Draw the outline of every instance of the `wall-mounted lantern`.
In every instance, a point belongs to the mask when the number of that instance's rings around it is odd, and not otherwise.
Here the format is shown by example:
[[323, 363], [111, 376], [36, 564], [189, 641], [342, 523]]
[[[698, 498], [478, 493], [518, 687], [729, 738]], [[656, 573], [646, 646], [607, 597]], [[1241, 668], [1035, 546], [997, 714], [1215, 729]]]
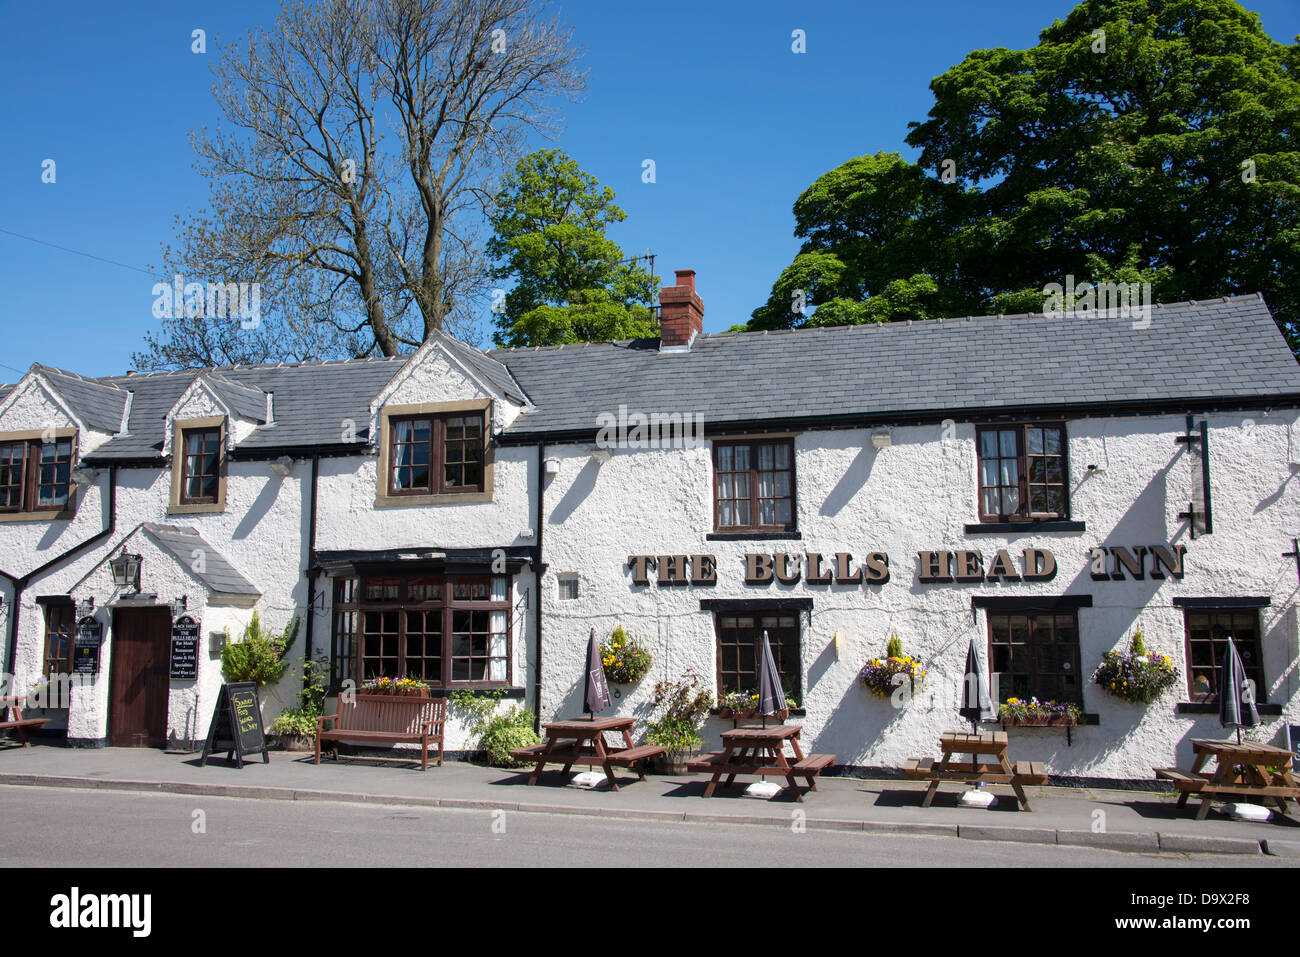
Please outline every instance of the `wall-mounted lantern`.
[[123, 551], [108, 562], [114, 586], [118, 588], [125, 588], [129, 587], [135, 592], [140, 592], [139, 577], [141, 565], [141, 556], [137, 554], [130, 554]]
[[187, 595], [182, 594], [179, 598], [173, 600], [170, 604], [171, 614], [174, 619], [181, 617], [187, 610], [187, 604], [188, 600]]

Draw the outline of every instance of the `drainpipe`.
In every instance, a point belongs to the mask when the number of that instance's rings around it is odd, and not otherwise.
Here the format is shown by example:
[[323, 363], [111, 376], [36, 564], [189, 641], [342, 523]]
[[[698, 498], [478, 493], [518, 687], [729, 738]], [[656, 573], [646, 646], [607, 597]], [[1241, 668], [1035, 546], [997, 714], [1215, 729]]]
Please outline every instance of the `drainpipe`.
[[319, 455], [313, 455], [311, 463], [311, 474], [308, 551], [306, 572], [308, 585], [305, 644], [305, 659], [309, 662], [313, 660], [314, 609], [315, 587], [318, 574], [315, 561], [317, 520], [317, 491], [319, 460]]
[[539, 442], [537, 449], [536, 535], [535, 558], [536, 629], [537, 639], [535, 666], [535, 688], [534, 731], [540, 734], [543, 643], [543, 596], [542, 577], [546, 566], [543, 562], [544, 518], [544, 458], [545, 444]]
[[116, 483], [117, 465], [110, 465], [108, 478], [109, 516], [107, 526], [90, 538], [72, 547], [22, 576], [16, 576], [0, 571], [13, 587], [13, 606], [9, 614], [6, 659], [9, 674], [15, 674], [15, 665], [21, 597], [30, 581], [50, 569], [86, 550], [112, 534], [115, 530], [116, 514]]

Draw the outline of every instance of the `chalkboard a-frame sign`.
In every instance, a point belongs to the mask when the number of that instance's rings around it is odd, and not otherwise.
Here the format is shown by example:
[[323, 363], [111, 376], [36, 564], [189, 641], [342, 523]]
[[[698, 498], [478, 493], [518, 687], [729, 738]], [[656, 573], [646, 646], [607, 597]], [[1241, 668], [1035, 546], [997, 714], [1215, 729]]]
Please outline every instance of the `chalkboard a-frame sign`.
[[227, 762], [233, 757], [238, 768], [242, 768], [244, 759], [260, 752], [265, 763], [269, 763], [269, 754], [258, 702], [256, 685], [251, 682], [225, 684], [221, 686], [206, 742], [200, 760], [200, 766], [204, 766], [209, 756], [214, 752], [227, 751]]

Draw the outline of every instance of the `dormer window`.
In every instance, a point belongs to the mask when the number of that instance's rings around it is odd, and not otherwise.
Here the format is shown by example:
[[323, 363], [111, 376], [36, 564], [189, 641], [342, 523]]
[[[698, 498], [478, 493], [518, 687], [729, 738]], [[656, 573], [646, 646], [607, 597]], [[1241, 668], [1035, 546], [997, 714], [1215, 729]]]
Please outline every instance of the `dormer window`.
[[452, 414], [390, 419], [392, 457], [390, 494], [436, 494], [483, 490], [483, 414]]
[[180, 503], [185, 504], [214, 504], [218, 502], [220, 486], [220, 470], [221, 430], [217, 428], [182, 429], [183, 456]]
[[71, 474], [73, 455], [73, 437], [55, 437], [49, 443], [38, 439], [27, 439], [0, 443], [0, 512], [27, 512], [62, 511], [69, 506], [71, 494]]
[[225, 506], [227, 421], [223, 416], [174, 421], [171, 443], [172, 476], [168, 514], [190, 514], [222, 512]]

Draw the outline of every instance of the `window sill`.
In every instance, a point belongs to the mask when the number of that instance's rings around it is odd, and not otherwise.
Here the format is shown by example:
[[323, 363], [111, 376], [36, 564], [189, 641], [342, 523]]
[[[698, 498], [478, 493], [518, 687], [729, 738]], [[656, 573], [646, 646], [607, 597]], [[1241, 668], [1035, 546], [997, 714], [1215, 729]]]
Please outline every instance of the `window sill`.
[[1058, 520], [1047, 520], [1045, 521], [969, 523], [965, 525], [965, 535], [990, 534], [1033, 534], [1059, 532], [1086, 532], [1086, 523], [1082, 521]]
[[[491, 695], [499, 695], [502, 700], [523, 700], [526, 696], [526, 689], [519, 687], [510, 687], [504, 686], [497, 688], [471, 687], [453, 687], [431, 687], [428, 692], [430, 697], [448, 697], [453, 693], [468, 692], [475, 697], [485, 697]], [[327, 697], [337, 697], [342, 694], [342, 687], [332, 687], [327, 692]], [[360, 693], [358, 688], [355, 693]]]
[[375, 501], [375, 507], [380, 508], [420, 506], [452, 504], [488, 503], [492, 502], [492, 492], [488, 490], [479, 492], [465, 492], [430, 494], [394, 495], [379, 495]]
[[743, 541], [747, 540], [760, 541], [787, 540], [802, 540], [802, 534], [798, 531], [738, 531], [734, 532], [716, 532], [706, 534], [706, 540], [713, 541]]
[[202, 514], [213, 514], [225, 512], [224, 502], [217, 503], [187, 504], [169, 503], [167, 513], [171, 515]]
[[75, 517], [76, 513], [75, 509], [10, 512], [0, 513], [0, 523], [44, 522], [54, 520], [69, 520]]
[[[1197, 715], [1208, 714], [1217, 715], [1219, 711], [1218, 702], [1179, 702], [1176, 707], [1176, 713], [1180, 715]], [[1280, 716], [1282, 712], [1282, 705], [1278, 703], [1264, 703], [1256, 702], [1256, 709], [1261, 716]]]

